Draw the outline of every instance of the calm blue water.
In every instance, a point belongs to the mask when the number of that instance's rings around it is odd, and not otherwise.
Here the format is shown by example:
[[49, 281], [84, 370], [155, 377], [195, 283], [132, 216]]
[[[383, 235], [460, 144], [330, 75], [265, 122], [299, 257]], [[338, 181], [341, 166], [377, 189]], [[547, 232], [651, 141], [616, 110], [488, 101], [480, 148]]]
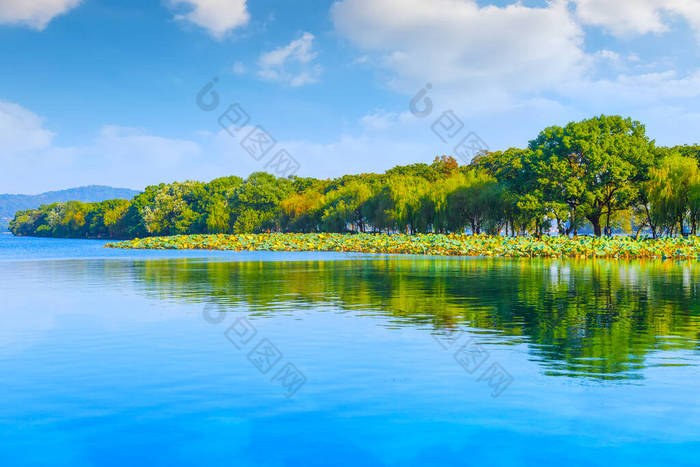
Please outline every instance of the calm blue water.
[[611, 465], [700, 465], [700, 268], [694, 264], [585, 262], [370, 256], [319, 253], [134, 251], [104, 249], [99, 241], [32, 239], [0, 236], [0, 466], [31, 465], [525, 465], [536, 464]]

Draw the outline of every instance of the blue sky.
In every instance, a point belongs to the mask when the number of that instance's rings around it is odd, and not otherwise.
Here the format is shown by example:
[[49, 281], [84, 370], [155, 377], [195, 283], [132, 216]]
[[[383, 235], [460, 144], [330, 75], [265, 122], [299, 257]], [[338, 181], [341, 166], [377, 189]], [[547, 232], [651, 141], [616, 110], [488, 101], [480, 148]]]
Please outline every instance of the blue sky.
[[[460, 119], [463, 134], [474, 132], [493, 150], [526, 145], [542, 128], [603, 113], [627, 115], [646, 123], [649, 136], [665, 145], [696, 143], [700, 137], [700, 0], [557, 0], [553, 1], [393, 0], [139, 0], [0, 0], [0, 192], [32, 193], [87, 184], [106, 184], [140, 189], [149, 184], [186, 179], [206, 180], [229, 174], [245, 176], [266, 166], [240, 147], [242, 135], [260, 124], [275, 140], [299, 162], [298, 175], [321, 177], [384, 170], [398, 164], [432, 160], [435, 155], [453, 153], [456, 140], [443, 142], [430, 128], [446, 110]], [[250, 115], [250, 123], [234, 138], [225, 132], [216, 120], [234, 102]], [[409, 112], [409, 102], [428, 82], [434, 112], [421, 119]], [[196, 106], [196, 95], [214, 76], [221, 105], [211, 112]]]

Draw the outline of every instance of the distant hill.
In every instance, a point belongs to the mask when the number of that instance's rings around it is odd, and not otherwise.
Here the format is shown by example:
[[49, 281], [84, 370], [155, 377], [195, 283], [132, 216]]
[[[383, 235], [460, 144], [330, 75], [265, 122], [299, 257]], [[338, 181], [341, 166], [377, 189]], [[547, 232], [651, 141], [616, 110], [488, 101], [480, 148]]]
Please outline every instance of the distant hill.
[[92, 185], [88, 186], [48, 192], [36, 195], [6, 194], [0, 194], [0, 231], [5, 231], [17, 211], [37, 208], [41, 205], [67, 201], [98, 202], [113, 199], [131, 199], [140, 192], [129, 189]]

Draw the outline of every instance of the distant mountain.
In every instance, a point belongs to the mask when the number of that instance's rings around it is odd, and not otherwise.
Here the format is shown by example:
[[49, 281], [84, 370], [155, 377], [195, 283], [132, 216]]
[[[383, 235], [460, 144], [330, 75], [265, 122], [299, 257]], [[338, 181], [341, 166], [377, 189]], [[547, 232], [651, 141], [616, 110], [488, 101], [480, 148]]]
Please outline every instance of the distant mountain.
[[129, 189], [92, 185], [88, 186], [48, 192], [37, 195], [5, 194], [0, 194], [0, 231], [5, 231], [17, 211], [37, 208], [41, 205], [67, 201], [98, 202], [113, 199], [131, 199], [140, 192]]

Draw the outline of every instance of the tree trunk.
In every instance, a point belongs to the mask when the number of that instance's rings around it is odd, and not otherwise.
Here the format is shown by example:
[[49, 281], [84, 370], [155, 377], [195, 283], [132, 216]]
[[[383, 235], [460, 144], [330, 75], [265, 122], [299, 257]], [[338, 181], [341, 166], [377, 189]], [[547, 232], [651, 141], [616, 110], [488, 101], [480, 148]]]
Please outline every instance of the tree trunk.
[[601, 216], [602, 215], [599, 214], [595, 215], [587, 216], [587, 218], [591, 223], [594, 229], [594, 234], [599, 238], [602, 234], [600, 219]]
[[656, 226], [653, 222], [651, 214], [648, 207], [646, 203], [645, 202], [644, 207], [647, 217], [649, 226], [652, 232], [652, 238], [656, 239], [657, 235], [657, 230]]
[[573, 236], [577, 236], [576, 217], [576, 212], [575, 208], [570, 207], [570, 211], [569, 224], [568, 228], [566, 230], [566, 234], [567, 236], [573, 233]]
[[644, 224], [641, 224], [637, 230], [635, 237], [635, 240], [638, 240], [642, 229], [644, 228]]

